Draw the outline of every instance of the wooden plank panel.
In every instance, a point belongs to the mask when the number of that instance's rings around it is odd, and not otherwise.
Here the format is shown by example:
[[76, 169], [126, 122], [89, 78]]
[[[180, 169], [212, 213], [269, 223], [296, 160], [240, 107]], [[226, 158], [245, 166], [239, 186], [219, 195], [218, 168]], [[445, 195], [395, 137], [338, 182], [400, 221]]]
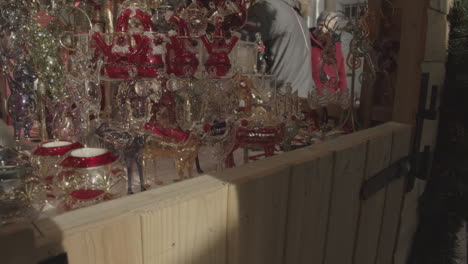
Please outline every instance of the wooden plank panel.
[[289, 166], [263, 177], [252, 179], [246, 182], [244, 181], [230, 185], [228, 195], [228, 264], [246, 264], [269, 263], [269, 264], [282, 263], [285, 236], [288, 190], [290, 171]]
[[42, 260], [61, 253], [66, 252], [68, 256], [68, 260], [70, 264], [86, 263], [93, 264], [103, 263], [101, 264], [114, 263], [120, 264], [129, 263], [142, 263], [142, 255], [141, 234], [140, 221], [138, 217], [130, 215], [124, 215], [111, 218], [104, 221], [98, 222], [85, 228], [74, 230], [60, 230], [57, 224], [51, 219], [42, 220], [40, 228], [48, 227], [40, 231], [43, 236], [37, 239], [36, 246], [36, 254], [38, 259]]
[[[143, 228], [140, 224], [141, 220], [136, 213], [153, 205], [161, 206], [161, 201], [166, 201], [166, 204], [179, 202], [183, 199], [196, 199], [198, 195], [207, 193], [224, 188], [225, 192], [224, 207], [227, 202], [227, 188], [226, 184], [209, 176], [201, 176], [193, 179], [151, 190], [145, 192], [66, 213], [49, 219], [40, 220], [35, 224], [44, 236], [39, 242], [38, 251], [45, 257], [50, 248], [55, 251], [63, 245], [72, 259], [79, 259], [78, 263], [142, 263], [143, 248], [141, 232]], [[116, 259], [109, 260], [111, 255], [115, 255]], [[222, 214], [225, 220], [226, 211]], [[218, 199], [222, 204], [224, 200]]]
[[[376, 258], [383, 212], [385, 201], [385, 189], [382, 189], [367, 200], [361, 201], [360, 217], [357, 238], [355, 248], [355, 253], [353, 263], [366, 264], [374, 263]], [[365, 180], [369, 179], [390, 165], [392, 138], [392, 134], [391, 132], [379, 137], [369, 140], [367, 152], [367, 159], [365, 173]]]
[[68, 255], [69, 264], [78, 264], [82, 263], [97, 264], [114, 264], [142, 263], [142, 257], [141, 230], [139, 218], [135, 216], [125, 216], [127, 217], [114, 219], [114, 221], [109, 223], [104, 223], [86, 231], [70, 235], [65, 237], [62, 243], [65, 251]]
[[168, 196], [161, 200], [155, 200], [154, 204], [135, 211], [141, 218], [142, 228], [141, 227], [143, 248], [144, 264], [150, 264], [154, 263], [169, 264], [187, 263], [198, 264], [212, 264], [225, 263], [226, 257], [227, 190], [227, 184], [219, 183], [215, 188], [207, 186], [195, 186], [192, 190], [188, 189], [183, 193], [174, 192], [172, 196]]
[[418, 102], [419, 98], [421, 66], [424, 56], [425, 50], [426, 36], [428, 19], [427, 14], [427, 8], [429, 5], [429, 1], [405, 1], [401, 0], [392, 3], [397, 7], [401, 6], [403, 9], [401, 25], [402, 24], [401, 32], [400, 49], [398, 56], [398, 61], [397, 78], [395, 86], [395, 90], [393, 112], [393, 120], [400, 122], [412, 124], [415, 122]]
[[329, 203], [331, 192], [331, 184], [333, 169], [333, 154], [328, 154], [293, 167], [290, 183], [288, 210], [288, 217], [286, 234], [285, 258], [284, 263], [322, 263], [323, 259], [328, 219]]
[[331, 264], [336, 264], [351, 263], [358, 219], [359, 203], [359, 192], [364, 174], [367, 142], [363, 142], [334, 152], [334, 175], [329, 216], [329, 220], [324, 263]]
[[[402, 204], [405, 194], [405, 189], [406, 177], [402, 177], [392, 182], [387, 186], [386, 197], [382, 227], [377, 258], [377, 263], [382, 264], [389, 264], [393, 263], [393, 257], [401, 212]], [[392, 145], [391, 164], [408, 155], [410, 150], [411, 134], [411, 127], [406, 127], [394, 132]]]

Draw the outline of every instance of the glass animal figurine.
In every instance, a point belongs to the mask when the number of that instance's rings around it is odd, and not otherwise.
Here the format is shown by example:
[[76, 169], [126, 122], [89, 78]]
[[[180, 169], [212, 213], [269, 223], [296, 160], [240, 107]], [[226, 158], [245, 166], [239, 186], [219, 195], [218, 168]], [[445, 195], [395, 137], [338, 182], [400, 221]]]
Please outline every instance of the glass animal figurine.
[[7, 105], [8, 113], [12, 121], [14, 132], [14, 136], [15, 140], [20, 140], [21, 129], [23, 130], [24, 138], [30, 138], [30, 131], [33, 125], [36, 113], [36, 98], [34, 90], [34, 83], [36, 79], [36, 75], [32, 67], [24, 62], [19, 62], [15, 67], [12, 76], [7, 75], [7, 78], [11, 93], [7, 101]]

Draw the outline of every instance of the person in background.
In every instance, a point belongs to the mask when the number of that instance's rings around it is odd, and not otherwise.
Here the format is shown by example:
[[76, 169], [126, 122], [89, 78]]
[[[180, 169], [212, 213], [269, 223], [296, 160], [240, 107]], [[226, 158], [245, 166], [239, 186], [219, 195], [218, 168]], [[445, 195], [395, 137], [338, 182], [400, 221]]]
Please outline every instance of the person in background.
[[322, 124], [326, 125], [328, 122], [328, 112], [327, 107], [330, 103], [339, 105], [344, 109], [349, 108], [350, 98], [349, 91], [347, 88], [345, 66], [340, 35], [336, 33], [339, 18], [338, 14], [332, 12], [322, 11], [317, 20], [317, 27], [310, 29], [312, 74], [315, 85], [311, 95], [313, 103], [316, 107], [321, 107]]
[[308, 109], [307, 103], [306, 99], [313, 85], [312, 75], [311, 77], [310, 45], [309, 32], [304, 17], [310, 13], [308, 1], [304, 0], [260, 0], [252, 5], [248, 11], [248, 21], [241, 31], [243, 40], [250, 41], [256, 41], [255, 33], [260, 33], [265, 46], [266, 72], [277, 76], [277, 88], [284, 90], [288, 82], [292, 84], [293, 92], [298, 91], [298, 95], [302, 98], [302, 108]]

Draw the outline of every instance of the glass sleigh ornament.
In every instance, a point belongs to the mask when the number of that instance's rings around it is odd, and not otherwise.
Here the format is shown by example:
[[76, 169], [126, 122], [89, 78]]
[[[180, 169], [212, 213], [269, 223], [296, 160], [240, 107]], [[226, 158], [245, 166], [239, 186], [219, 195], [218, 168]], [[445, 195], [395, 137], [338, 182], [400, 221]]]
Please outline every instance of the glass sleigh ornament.
[[59, 168], [59, 163], [68, 152], [75, 149], [83, 147], [80, 143], [77, 142], [75, 143], [67, 141], [53, 141], [40, 144], [33, 152], [31, 158], [31, 162], [34, 169], [36, 175], [44, 182], [49, 202], [54, 203], [53, 201], [55, 197], [53, 194], [53, 180]]
[[54, 192], [59, 202], [59, 208], [63, 210], [71, 210], [96, 204], [100, 202], [117, 198], [125, 194], [126, 186], [126, 174], [124, 165], [120, 161], [114, 154], [105, 149], [97, 148], [82, 148], [71, 151], [67, 157], [61, 161], [59, 170], [54, 180]]
[[[255, 87], [252, 81], [245, 76], [237, 75], [233, 78], [238, 81], [236, 92], [239, 99], [239, 107], [237, 111], [237, 119], [239, 123], [235, 137], [235, 145], [226, 162], [226, 167], [231, 167], [235, 166], [232, 153], [239, 147], [244, 147], [244, 161], [246, 162], [250, 159], [257, 159], [258, 156], [273, 156], [275, 151], [275, 146], [280, 145], [283, 139], [284, 133], [284, 123], [275, 115], [273, 105], [265, 98], [261, 98], [259, 93], [253, 92], [261, 87]], [[249, 157], [247, 151], [249, 147], [262, 147], [265, 153], [255, 156]]]
[[34, 176], [32, 167], [27, 156], [13, 149], [0, 146], [0, 226], [13, 223], [28, 221], [33, 221], [41, 212], [45, 204], [45, 193], [42, 182], [38, 178]]

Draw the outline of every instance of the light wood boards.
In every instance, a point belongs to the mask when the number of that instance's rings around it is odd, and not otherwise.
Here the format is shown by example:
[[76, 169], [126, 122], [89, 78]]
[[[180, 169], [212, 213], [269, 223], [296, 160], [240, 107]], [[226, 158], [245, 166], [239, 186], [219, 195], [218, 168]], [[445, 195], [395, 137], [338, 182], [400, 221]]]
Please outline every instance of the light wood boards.
[[153, 204], [134, 212], [141, 217], [141, 227], [144, 264], [155, 263], [167, 264], [188, 263], [198, 264], [225, 263], [226, 254], [227, 196], [228, 187], [218, 181], [218, 185], [208, 189], [192, 189], [171, 198], [160, 199]]
[[[352, 263], [354, 257], [354, 263], [387, 263], [393, 256], [401, 209], [404, 183], [403, 179], [395, 181], [368, 201], [361, 201], [359, 195], [363, 180], [371, 177], [390, 164], [408, 153], [411, 131], [410, 127], [395, 123], [389, 123], [381, 126], [338, 138], [332, 141], [305, 148], [244, 165], [212, 175], [206, 175], [116, 200], [74, 211], [36, 222], [32, 227], [35, 232], [35, 250], [40, 259], [67, 251], [70, 263], [169, 263], [215, 264], [222, 263]], [[415, 215], [409, 206], [404, 211], [409, 216]], [[407, 237], [399, 236], [399, 242], [408, 244]]]
[[330, 153], [316, 158], [311, 155], [311, 160], [298, 165], [293, 166], [290, 181], [288, 205], [288, 217], [286, 231], [285, 252], [283, 263], [311, 263], [311, 259], [316, 263], [322, 263], [324, 256], [328, 221], [329, 205], [333, 175], [333, 155]]
[[127, 217], [118, 218], [113, 221], [99, 225], [81, 232], [70, 234], [64, 238], [62, 243], [64, 251], [68, 254], [69, 264], [75, 264], [85, 263], [94, 264], [105, 264], [109, 263], [122, 264], [133, 263], [138, 264], [142, 263], [142, 243], [140, 221], [136, 216], [125, 216]]
[[403, 12], [402, 15], [401, 27], [400, 50], [398, 56], [398, 61], [397, 78], [395, 88], [395, 93], [393, 109], [393, 120], [399, 122], [414, 124], [416, 116], [417, 107], [419, 99], [421, 64], [424, 59], [427, 27], [427, 9], [429, 5], [429, 1], [407, 1], [400, 0], [392, 2], [397, 7], [401, 7]]
[[[171, 235], [180, 236], [175, 254], [181, 254], [190, 250], [198, 252], [202, 245], [206, 246], [211, 237], [206, 235], [208, 231], [218, 235], [226, 227], [226, 211], [214, 211], [213, 201], [224, 210], [227, 199], [227, 185], [211, 176], [202, 176], [196, 178], [161, 188], [119, 199], [63, 214], [53, 218], [39, 221], [36, 225], [44, 236], [39, 242], [42, 249], [57, 248], [57, 242], [68, 254], [70, 263], [170, 263], [168, 255], [160, 254], [159, 248], [164, 246], [159, 238], [167, 238]], [[213, 263], [220, 263], [219, 259], [224, 260], [225, 241], [216, 245], [224, 250], [220, 253], [215, 253], [217, 259]], [[181, 216], [178, 222], [174, 221], [169, 225], [165, 222], [158, 221], [161, 215], [178, 219], [177, 214]], [[195, 233], [177, 233], [184, 228], [192, 228]], [[199, 241], [191, 246], [180, 240]], [[158, 228], [162, 228], [170, 234], [163, 237]], [[198, 210], [187, 210], [187, 203]], [[209, 263], [202, 258], [199, 263]], [[202, 233], [205, 240], [199, 237]], [[195, 254], [189, 256], [195, 258]], [[175, 230], [173, 234], [169, 232]]]
[[366, 148], [366, 142], [358, 142], [355, 146], [340, 150], [334, 153], [334, 176], [330, 206], [328, 230], [325, 257], [325, 263], [336, 264], [347, 263], [351, 263], [354, 247], [354, 239], [356, 232], [358, 222], [360, 201], [359, 200], [359, 193], [365, 168]]
[[[373, 195], [370, 199], [361, 201], [359, 222], [356, 240], [355, 252], [353, 260], [353, 263], [366, 264], [370, 264], [375, 262], [378, 246], [379, 248], [379, 239], [386, 194], [386, 187]], [[390, 165], [392, 142], [392, 133], [387, 133], [376, 138], [370, 139], [367, 145], [366, 166], [364, 180], [368, 180], [381, 171]]]
[[283, 250], [284, 244], [287, 209], [288, 189], [290, 169], [285, 168], [272, 173], [266, 177], [260, 177], [247, 182], [230, 185], [228, 195], [228, 225], [227, 229], [228, 233], [228, 256], [227, 263], [231, 264], [252, 263], [282, 263]]
[[[380, 232], [379, 246], [377, 254], [377, 259], [376, 263], [381, 264], [388, 264], [393, 263], [396, 243], [400, 221], [400, 217], [404, 199], [406, 178], [402, 176], [402, 177], [390, 183], [386, 191], [385, 205], [383, 215], [382, 228]], [[411, 130], [409, 129], [401, 129], [393, 132], [391, 163], [393, 163], [406, 156], [407, 156], [410, 150]]]

